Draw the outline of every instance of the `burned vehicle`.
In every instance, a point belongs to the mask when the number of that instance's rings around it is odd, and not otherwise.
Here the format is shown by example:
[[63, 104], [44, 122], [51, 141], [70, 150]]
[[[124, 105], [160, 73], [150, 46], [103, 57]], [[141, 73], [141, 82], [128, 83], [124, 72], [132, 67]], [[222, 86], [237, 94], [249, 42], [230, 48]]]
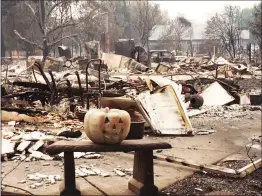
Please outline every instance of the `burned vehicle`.
[[175, 61], [175, 57], [172, 53], [167, 50], [150, 50], [150, 52], [151, 62], [156, 63], [174, 63]]

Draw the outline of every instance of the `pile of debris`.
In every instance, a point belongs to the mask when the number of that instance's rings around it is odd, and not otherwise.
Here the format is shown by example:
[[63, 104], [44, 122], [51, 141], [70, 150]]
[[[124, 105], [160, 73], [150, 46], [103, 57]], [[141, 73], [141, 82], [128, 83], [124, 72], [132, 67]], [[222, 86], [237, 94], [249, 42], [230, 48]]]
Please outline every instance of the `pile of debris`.
[[[2, 144], [3, 148], [2, 155], [2, 159], [5, 160], [11, 159], [12, 160], [23, 160], [27, 162], [29, 161], [42, 160], [48, 160], [46, 161], [61, 159], [63, 156], [63, 154], [59, 154], [58, 156], [52, 157], [46, 154], [46, 147], [56, 141], [61, 140], [75, 140], [75, 141], [83, 139], [82, 132], [78, 131], [63, 131], [55, 135], [51, 133], [46, 133], [42, 131], [28, 129], [24, 130], [20, 128], [15, 128], [15, 126], [2, 126]], [[75, 153], [75, 158], [80, 158], [82, 157], [87, 159], [102, 158], [102, 154], [92, 153]], [[62, 136], [60, 135], [72, 136], [77, 138], [73, 138]], [[9, 121], [9, 125], [11, 124]]]
[[[148, 67], [131, 58], [115, 54], [103, 53], [101, 59], [91, 60], [83, 57], [73, 58], [62, 57], [58, 59], [49, 58], [44, 67], [36, 58], [31, 58], [26, 62], [20, 61], [6, 64], [2, 71], [2, 95], [1, 99], [2, 109], [2, 122], [8, 123], [2, 127], [3, 150], [2, 154], [4, 159], [9, 158], [13, 160], [19, 159], [28, 161], [41, 159], [52, 160], [56, 158], [45, 154], [45, 147], [58, 140], [76, 140], [87, 139], [82, 133], [84, 115], [89, 108], [96, 107], [107, 107], [127, 110], [131, 115], [134, 110], [140, 114], [152, 132], [157, 135], [193, 135], [200, 131], [194, 130], [189, 118], [202, 114], [206, 117], [219, 117], [230, 118], [244, 115], [245, 110], [261, 110], [261, 91], [254, 94], [248, 92], [248, 88], [242, 88], [238, 78], [222, 78], [203, 76], [203, 71], [209, 74], [214, 70], [230, 65], [232, 69], [243, 72], [248, 73], [248, 66], [235, 62], [230, 62], [220, 57], [216, 60], [205, 57], [193, 57], [181, 58], [165, 69], [166, 64], [159, 63], [157, 67]], [[30, 125], [61, 129], [57, 133], [40, 130], [39, 128], [31, 130], [26, 127]], [[85, 154], [74, 155], [78, 158], [100, 158], [103, 156], [95, 153]], [[53, 69], [47, 62], [53, 62]], [[181, 72], [188, 75], [176, 75]], [[194, 72], [194, 76], [186, 77]], [[235, 114], [230, 113], [231, 109]]]

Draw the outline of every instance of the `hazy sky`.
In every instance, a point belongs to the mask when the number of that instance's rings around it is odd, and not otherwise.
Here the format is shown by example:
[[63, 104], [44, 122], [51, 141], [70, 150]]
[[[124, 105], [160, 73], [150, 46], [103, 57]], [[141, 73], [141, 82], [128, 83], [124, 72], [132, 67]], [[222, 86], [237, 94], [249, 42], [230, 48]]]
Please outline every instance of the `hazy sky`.
[[155, 1], [155, 2], [160, 4], [161, 9], [166, 10], [168, 13], [170, 17], [174, 17], [178, 15], [179, 14], [185, 17], [190, 20], [190, 21], [196, 25], [204, 25], [209, 18], [216, 12], [218, 12], [222, 11], [224, 6], [227, 5], [234, 5], [239, 6], [242, 8], [249, 8], [253, 7], [253, 5], [258, 3], [261, 1]]

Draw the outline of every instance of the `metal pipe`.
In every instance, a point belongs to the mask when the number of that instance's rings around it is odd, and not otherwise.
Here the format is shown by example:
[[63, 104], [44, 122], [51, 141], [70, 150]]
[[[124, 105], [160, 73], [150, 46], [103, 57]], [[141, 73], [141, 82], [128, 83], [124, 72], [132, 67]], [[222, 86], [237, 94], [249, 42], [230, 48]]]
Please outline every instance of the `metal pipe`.
[[75, 71], [75, 73], [77, 77], [78, 82], [80, 91], [81, 93], [81, 99], [82, 107], [84, 107], [84, 102], [83, 89], [82, 89], [80, 77], [78, 71]]
[[99, 93], [101, 97], [101, 72], [100, 74], [101, 70], [102, 60], [100, 59], [93, 59], [91, 60], [87, 63], [86, 70], [86, 84], [87, 96], [86, 100], [87, 102], [86, 109], [89, 109], [90, 105], [89, 104], [89, 97], [88, 93], [89, 89], [88, 84], [88, 70], [89, 66], [91, 63], [92, 62], [99, 61], [98, 73], [99, 87]]
[[53, 105], [55, 96], [57, 92], [57, 90], [55, 80], [52, 72], [49, 68], [48, 73], [50, 74], [53, 86], [52, 89], [51, 97], [50, 98], [50, 105]]
[[51, 91], [52, 91], [52, 87], [50, 83], [43, 70], [40, 63], [36, 62], [34, 62], [34, 64], [39, 70], [44, 79], [48, 86], [50, 90]]

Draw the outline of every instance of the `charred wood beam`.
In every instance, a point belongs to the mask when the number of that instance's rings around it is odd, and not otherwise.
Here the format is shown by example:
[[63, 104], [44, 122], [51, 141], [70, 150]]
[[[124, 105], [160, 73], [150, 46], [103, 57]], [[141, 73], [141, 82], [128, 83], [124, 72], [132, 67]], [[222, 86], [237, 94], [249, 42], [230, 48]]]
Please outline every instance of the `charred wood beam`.
[[40, 110], [27, 109], [23, 108], [15, 108], [7, 107], [9, 108], [5, 107], [2, 107], [1, 110], [7, 111], [18, 112], [20, 114], [39, 114], [43, 115], [48, 113], [46, 112], [44, 112]]
[[35, 101], [40, 100], [40, 101], [44, 107], [45, 103], [49, 103], [48, 102], [50, 96], [50, 92], [44, 92], [38, 91], [40, 92], [31, 91], [27, 91], [29, 92], [24, 92], [20, 93], [10, 94], [2, 97], [4, 100], [4, 98], [8, 98], [8, 99], [16, 97], [21, 100], [25, 100], [29, 102], [30, 103], [34, 102]]
[[55, 80], [53, 74], [51, 70], [48, 70], [48, 74], [49, 73], [51, 77], [53, 87], [52, 85], [52, 91], [50, 99], [50, 104], [53, 105], [55, 100], [55, 98], [57, 98], [56, 94], [57, 96], [57, 88]]
[[40, 63], [38, 62], [34, 62], [34, 66], [36, 66], [39, 70], [46, 83], [51, 91], [53, 90], [53, 89], [50, 83], [43, 70], [43, 68], [42, 68]]
[[[87, 63], [86, 70], [85, 69], [86, 73], [86, 91], [89, 92], [89, 90], [88, 83], [89, 85], [88, 77], [89, 73], [88, 75], [88, 69], [92, 62], [99, 62], [98, 67], [98, 76], [99, 90], [100, 96], [101, 94], [101, 67], [102, 63], [103, 63], [101, 59], [93, 59], [91, 60]], [[86, 109], [89, 109], [90, 106], [89, 101], [89, 96], [86, 97], [87, 106], [86, 104]]]
[[6, 90], [2, 85], [1, 87], [1, 95], [4, 96], [8, 94]]
[[28, 82], [24, 82], [16, 81], [18, 82], [13, 82], [13, 85], [17, 86], [21, 86], [29, 88], [37, 88], [43, 90], [47, 90], [48, 92], [49, 88], [48, 85], [40, 83]]
[[11, 94], [9, 94], [1, 97], [3, 98], [7, 98], [22, 97], [26, 97], [32, 95], [40, 95], [38, 96], [48, 95], [46, 96], [50, 95], [50, 92], [38, 91], [26, 91], [28, 92], [23, 92]]
[[[99, 94], [103, 97], [120, 97], [124, 95], [124, 91], [122, 90], [105, 90], [101, 92], [100, 94], [100, 89], [92, 88], [92, 91], [90, 88], [88, 92], [87, 93], [86, 89], [73, 87], [69, 86], [59, 87], [56, 86], [56, 93], [58, 93], [53, 103], [56, 104], [64, 97], [76, 99], [73, 97], [78, 97], [82, 102], [83, 100], [84, 95], [88, 97], [90, 99], [96, 98]], [[29, 91], [10, 94], [6, 94], [2, 96], [2, 100], [7, 99], [7, 100], [13, 98], [17, 97], [20, 100], [25, 100], [31, 103], [35, 101], [40, 100], [43, 106], [47, 103], [48, 103], [50, 99], [52, 94], [49, 90], [49, 89], [48, 85], [39, 83], [23, 82], [14, 82], [14, 85], [23, 86], [25, 87], [40, 88], [41, 90], [45, 89], [49, 91]]]
[[81, 82], [80, 77], [78, 71], [76, 71], [75, 74], [76, 74], [79, 86], [80, 93], [81, 99], [82, 107], [84, 107], [84, 97], [83, 93], [84, 91], [81, 85]]

